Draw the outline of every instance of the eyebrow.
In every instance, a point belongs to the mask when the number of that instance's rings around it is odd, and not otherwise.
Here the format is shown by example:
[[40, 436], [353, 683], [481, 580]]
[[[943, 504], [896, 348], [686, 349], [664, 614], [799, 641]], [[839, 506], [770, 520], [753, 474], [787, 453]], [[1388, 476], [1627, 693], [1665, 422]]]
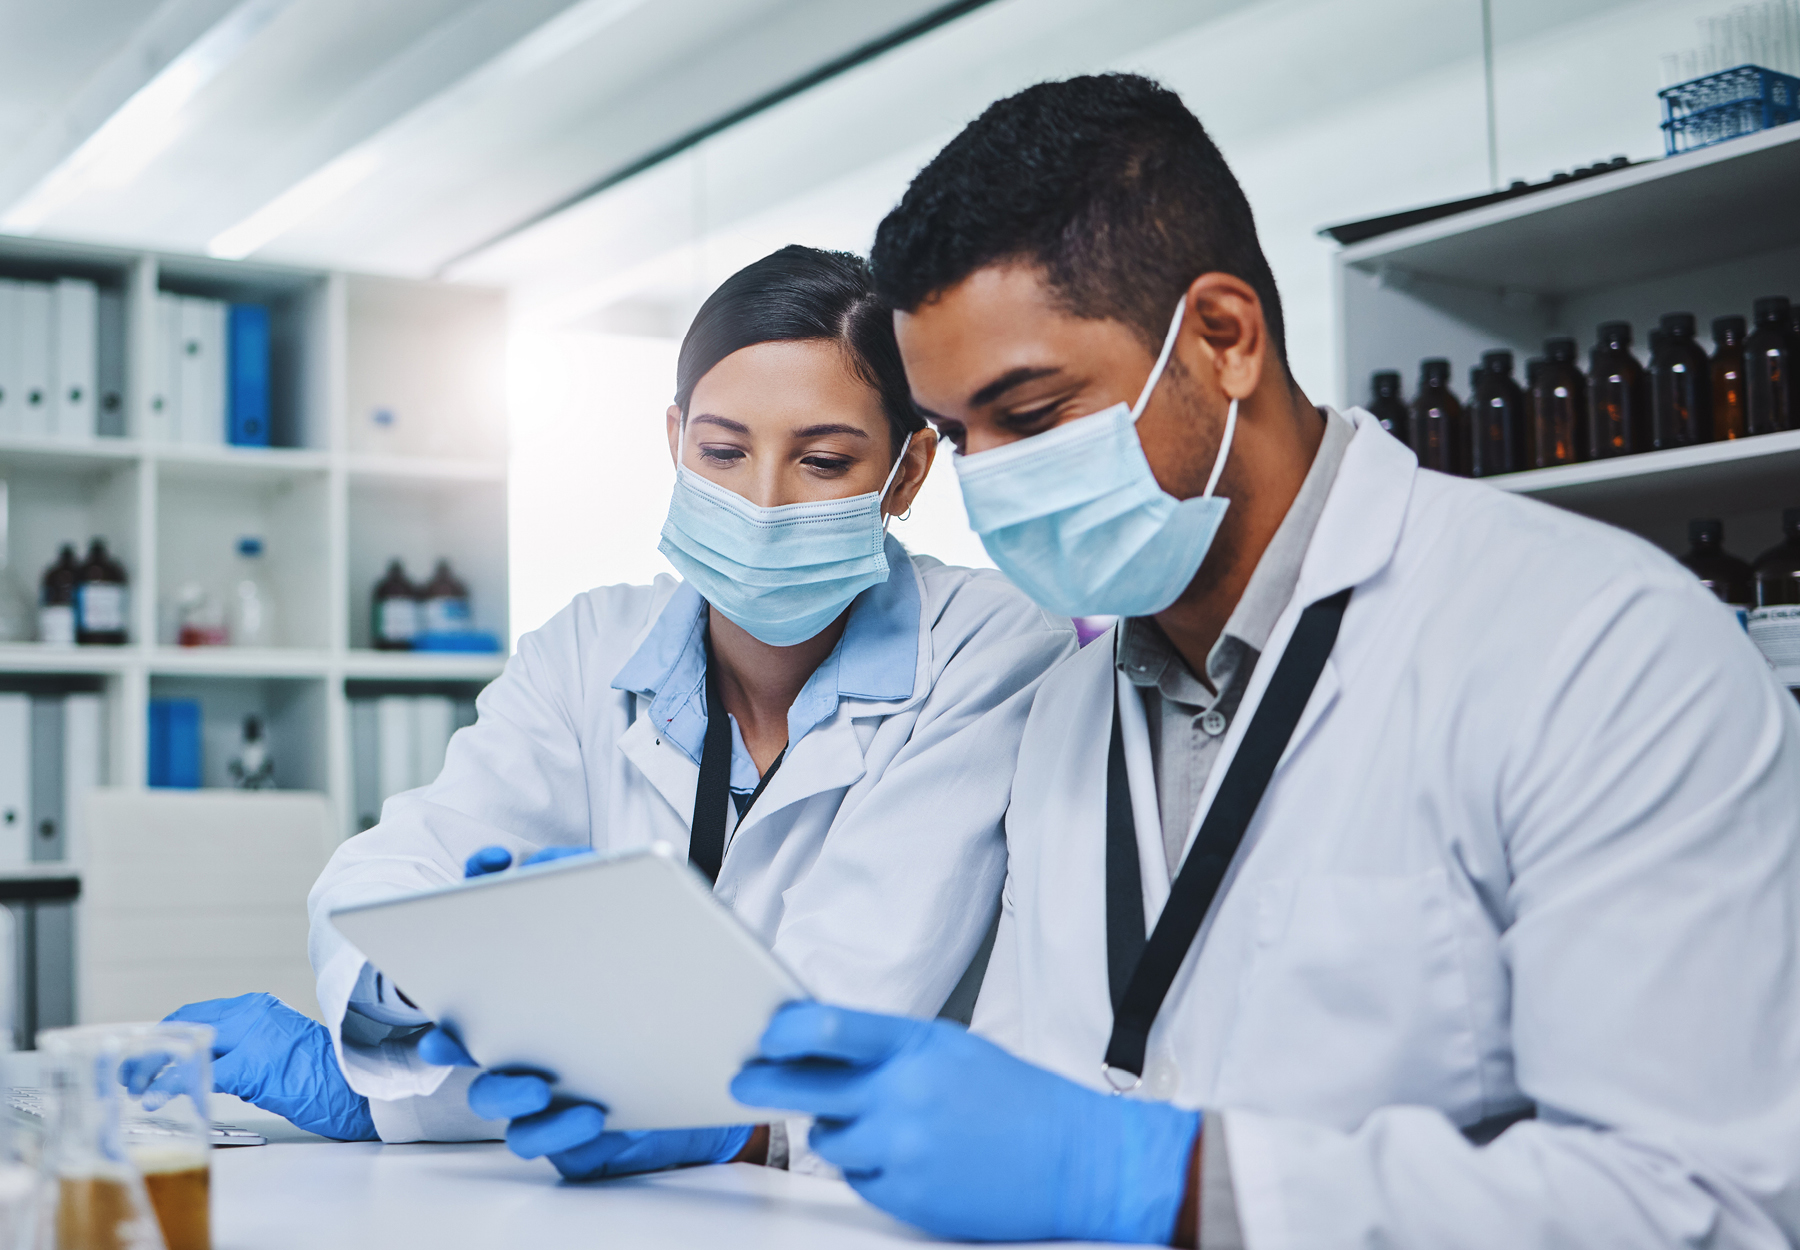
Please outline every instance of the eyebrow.
[[839, 423], [825, 423], [803, 427], [792, 432], [796, 438], [811, 438], [832, 435], [849, 435], [866, 439], [870, 436], [866, 431], [855, 426]]
[[1020, 367], [1009, 371], [981, 388], [971, 396], [970, 407], [978, 407], [991, 403], [1013, 388], [1028, 382], [1060, 372], [1056, 367]]
[[709, 424], [718, 426], [736, 433], [746, 435], [750, 434], [749, 428], [742, 423], [712, 414], [702, 414], [690, 418], [689, 424]]

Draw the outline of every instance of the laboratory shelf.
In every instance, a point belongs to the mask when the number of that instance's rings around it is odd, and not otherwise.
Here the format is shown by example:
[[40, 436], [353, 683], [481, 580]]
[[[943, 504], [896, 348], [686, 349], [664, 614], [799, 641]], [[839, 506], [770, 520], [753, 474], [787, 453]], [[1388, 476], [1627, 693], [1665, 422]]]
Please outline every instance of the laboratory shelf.
[[1475, 286], [1553, 296], [1630, 283], [1673, 272], [1713, 265], [1796, 243], [1795, 203], [1800, 200], [1800, 131], [1779, 126], [1760, 133], [1423, 224], [1345, 248], [1339, 255], [1343, 264], [1369, 272], [1383, 270]]
[[34, 642], [0, 643], [0, 673], [54, 673], [121, 674], [139, 660], [141, 650], [132, 646], [118, 647], [54, 645]]
[[399, 481], [424, 480], [503, 483], [506, 477], [505, 463], [471, 459], [454, 459], [368, 454], [357, 454], [347, 457], [346, 465], [350, 478], [376, 481]]
[[1774, 512], [1800, 504], [1800, 430], [1535, 470], [1483, 479], [1499, 488], [1531, 496], [1638, 532], [1657, 525], [1678, 512], [1683, 525], [1688, 516], [1720, 516], [1750, 512]]
[[228, 676], [323, 677], [330, 674], [333, 661], [329, 651], [299, 648], [254, 648], [227, 646], [180, 647], [160, 646], [152, 651], [147, 667], [154, 676], [182, 674]]
[[359, 649], [348, 652], [342, 666], [345, 677], [364, 680], [492, 680], [504, 669], [508, 657], [503, 654], [412, 653]]
[[[428, 577], [437, 558], [447, 557], [472, 590], [476, 625], [507, 638], [505, 299], [490, 289], [0, 236], [0, 276], [38, 281], [81, 276], [124, 304], [124, 436], [70, 439], [0, 436], [0, 479], [7, 483], [6, 564], [31, 592], [61, 546], [103, 537], [130, 577], [132, 645], [117, 649], [0, 644], [0, 684], [30, 685], [66, 673], [104, 688], [109, 785], [138, 788], [147, 780], [149, 700], [191, 696], [204, 704], [206, 785], [224, 784], [222, 769], [245, 715], [263, 716], [275, 745], [281, 787], [322, 790], [339, 809], [345, 834], [355, 832], [346, 680], [453, 682], [479, 688], [505, 667], [501, 655], [413, 655], [365, 651], [369, 592], [392, 557], [404, 557], [414, 578]], [[158, 298], [162, 293], [265, 304], [271, 315], [269, 448], [149, 441], [158, 377]], [[260, 575], [274, 604], [273, 647], [176, 647], [176, 603], [191, 585], [222, 596], [238, 573], [236, 542], [246, 535], [265, 540]]]

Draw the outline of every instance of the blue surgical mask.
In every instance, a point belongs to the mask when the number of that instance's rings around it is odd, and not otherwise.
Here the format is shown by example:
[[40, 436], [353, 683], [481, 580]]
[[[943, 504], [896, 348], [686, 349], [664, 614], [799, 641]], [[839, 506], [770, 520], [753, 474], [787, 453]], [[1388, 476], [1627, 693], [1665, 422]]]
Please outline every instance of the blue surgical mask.
[[1182, 320], [1185, 300], [1177, 308], [1155, 366], [1134, 406], [1118, 405], [1000, 448], [954, 459], [970, 521], [996, 565], [1043, 608], [1065, 615], [1149, 616], [1170, 606], [1192, 581], [1222, 522], [1229, 501], [1214, 494], [1234, 435], [1238, 401], [1231, 399], [1219, 452], [1202, 497], [1178, 501], [1159, 487], [1136, 435], [1136, 424], [1169, 360]]
[[886, 523], [881, 506], [910, 444], [910, 434], [880, 491], [847, 498], [761, 507], [681, 465], [659, 549], [711, 605], [759, 640], [773, 646], [794, 646], [822, 632], [862, 591], [886, 580], [890, 572], [884, 545]]

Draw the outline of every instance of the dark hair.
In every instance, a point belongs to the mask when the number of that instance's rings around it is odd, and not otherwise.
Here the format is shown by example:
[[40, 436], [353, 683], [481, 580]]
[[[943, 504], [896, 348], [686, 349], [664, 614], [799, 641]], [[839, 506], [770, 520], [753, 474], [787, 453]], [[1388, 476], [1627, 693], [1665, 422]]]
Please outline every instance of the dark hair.
[[1077, 317], [1119, 319], [1134, 328], [1153, 351], [1160, 347], [1178, 299], [1195, 278], [1206, 272], [1227, 272], [1247, 282], [1258, 295], [1276, 354], [1286, 363], [1282, 313], [1273, 275], [1260, 248], [1249, 203], [1215, 144], [1176, 94], [1143, 76], [1116, 73], [1041, 83], [993, 104], [963, 130], [915, 177], [901, 202], [878, 227], [871, 258], [878, 292], [892, 306], [909, 312], [983, 267], [1017, 258], [1041, 265], [1059, 299]]
[[925, 427], [912, 401], [889, 310], [875, 295], [870, 266], [861, 258], [848, 253], [790, 245], [734, 273], [705, 300], [689, 328], [678, 355], [675, 402], [685, 417], [696, 384], [722, 359], [743, 348], [764, 342], [827, 340], [838, 344], [857, 375], [877, 391], [889, 422], [893, 451], [897, 454], [907, 435]]

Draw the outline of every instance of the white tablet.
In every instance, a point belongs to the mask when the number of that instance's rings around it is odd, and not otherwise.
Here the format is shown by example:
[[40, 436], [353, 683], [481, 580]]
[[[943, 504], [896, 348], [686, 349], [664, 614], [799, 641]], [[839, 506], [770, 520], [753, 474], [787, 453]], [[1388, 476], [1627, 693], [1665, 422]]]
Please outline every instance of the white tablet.
[[558, 1092], [605, 1106], [609, 1130], [673, 1128], [764, 1122], [772, 1113], [737, 1104], [727, 1089], [781, 1003], [808, 997], [798, 982], [725, 905], [715, 900], [705, 879], [660, 845], [648, 850], [554, 861], [392, 900], [334, 911], [330, 918], [344, 936], [430, 1017], [452, 1029], [483, 1067], [538, 1069], [558, 1075]]

